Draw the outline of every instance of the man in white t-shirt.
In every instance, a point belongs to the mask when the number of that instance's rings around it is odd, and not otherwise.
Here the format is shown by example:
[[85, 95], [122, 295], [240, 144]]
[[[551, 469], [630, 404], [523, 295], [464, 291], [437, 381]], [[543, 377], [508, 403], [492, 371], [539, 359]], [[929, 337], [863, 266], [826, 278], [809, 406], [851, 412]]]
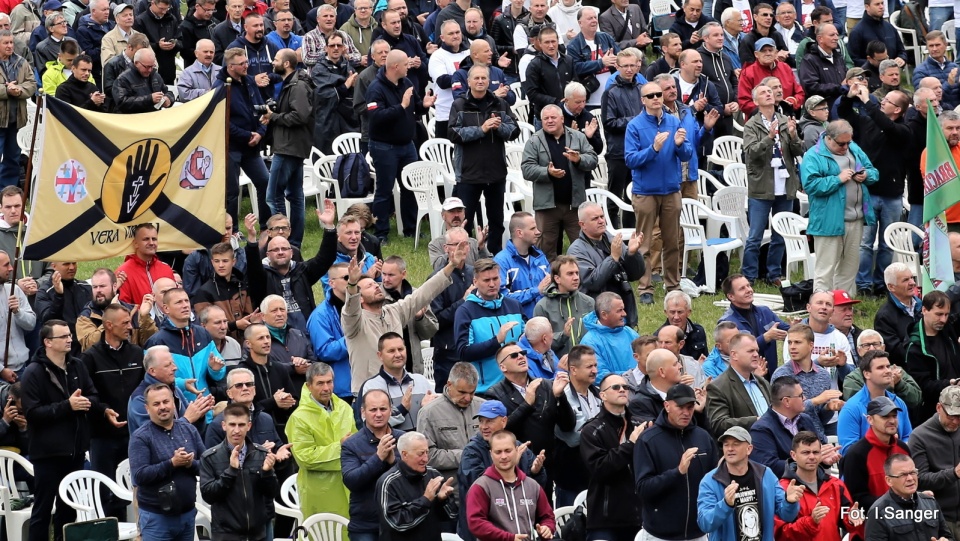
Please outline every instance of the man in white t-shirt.
[[[804, 322], [808, 324], [814, 332], [814, 344], [810, 359], [831, 372], [831, 389], [842, 389], [842, 380], [854, 369], [849, 341], [842, 333], [834, 328], [829, 322], [834, 312], [834, 304], [833, 293], [828, 291], [819, 291], [812, 294], [806, 307], [810, 315]], [[785, 341], [784, 346], [784, 358], [789, 358]]]

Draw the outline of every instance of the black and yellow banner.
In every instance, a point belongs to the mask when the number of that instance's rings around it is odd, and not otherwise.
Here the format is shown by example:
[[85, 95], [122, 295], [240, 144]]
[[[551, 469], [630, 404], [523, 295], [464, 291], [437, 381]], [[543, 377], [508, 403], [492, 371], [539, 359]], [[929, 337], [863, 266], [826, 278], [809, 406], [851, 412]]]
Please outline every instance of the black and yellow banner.
[[219, 242], [224, 228], [227, 155], [225, 133], [226, 111], [226, 89], [220, 88], [181, 106], [143, 114], [111, 114], [86, 111], [51, 97], [45, 98], [39, 172], [31, 194], [31, 218], [28, 223], [23, 259], [50, 261], [90, 261], [132, 253], [133, 226], [147, 222], [158, 226], [160, 250], [193, 249]]

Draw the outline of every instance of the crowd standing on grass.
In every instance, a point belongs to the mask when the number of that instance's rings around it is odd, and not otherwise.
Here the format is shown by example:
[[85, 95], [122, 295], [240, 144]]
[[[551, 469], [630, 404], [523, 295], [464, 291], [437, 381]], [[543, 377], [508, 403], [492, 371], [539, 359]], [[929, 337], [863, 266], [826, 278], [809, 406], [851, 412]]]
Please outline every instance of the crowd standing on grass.
[[[447, 532], [466, 540], [749, 541], [940, 540], [960, 537], [960, 289], [918, 292], [916, 268], [895, 260], [882, 232], [896, 221], [922, 226], [927, 124], [938, 123], [955, 159], [960, 159], [960, 81], [949, 53], [952, 7], [931, 1], [928, 21], [911, 1], [895, 20], [885, 0], [751, 2], [684, 0], [675, 14], [657, 13], [647, 0], [373, 1], [149, 0], [25, 0], [0, 4], [0, 249], [0, 334], [5, 335], [0, 386], [0, 445], [32, 461], [34, 475], [18, 470], [4, 484], [26, 483], [33, 498], [27, 540], [59, 540], [75, 513], [57, 494], [64, 477], [87, 468], [112, 478], [127, 462], [138, 514], [128, 517], [126, 501], [104, 491], [103, 514], [136, 523], [144, 541], [194, 539], [200, 498], [211, 507], [213, 540], [289, 538], [293, 524], [273, 506], [284, 486], [295, 483], [304, 519], [321, 512], [343, 516], [350, 540], [439, 540]], [[222, 241], [186, 254], [159, 251], [164, 235], [149, 223], [133, 228], [132, 251], [119, 266], [80, 275], [76, 261], [15, 261], [26, 215], [18, 134], [30, 121], [27, 104], [45, 93], [87, 110], [129, 115], [177, 107], [228, 83], [231, 88], [226, 214]], [[787, 317], [755, 299], [755, 285], [787, 286], [786, 242], [768, 227], [778, 214], [802, 209], [816, 257], [806, 319]], [[686, 268], [700, 201], [731, 196], [745, 209], [739, 273], [724, 254], [710, 267]], [[441, 233], [428, 241], [431, 276], [416, 281], [390, 233], [414, 237], [418, 203], [405, 175], [433, 159], [442, 161]], [[318, 210], [320, 247], [306, 254], [304, 174], [319, 155], [338, 154], [332, 182], [356, 204], [327, 198]], [[715, 323], [694, 312], [690, 286], [698, 292], [719, 290], [727, 309]], [[946, 210], [955, 279], [960, 275], [960, 205]], [[739, 143], [735, 164], [721, 170], [712, 149], [732, 135]], [[257, 191], [253, 214], [240, 215], [240, 171]], [[926, 57], [915, 57], [896, 25], [917, 29]], [[872, 321], [853, 318], [864, 297], [883, 299]], [[641, 321], [661, 301], [666, 320], [657, 329]]]

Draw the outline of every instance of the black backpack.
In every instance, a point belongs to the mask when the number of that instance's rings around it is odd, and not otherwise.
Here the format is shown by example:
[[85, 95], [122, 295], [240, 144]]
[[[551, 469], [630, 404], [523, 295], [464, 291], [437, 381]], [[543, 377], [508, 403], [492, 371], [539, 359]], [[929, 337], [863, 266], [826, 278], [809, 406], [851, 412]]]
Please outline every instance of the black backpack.
[[349, 153], [338, 156], [333, 167], [333, 175], [339, 184], [340, 188], [340, 196], [344, 198], [359, 198], [366, 197], [372, 194], [374, 190], [374, 185], [371, 179], [369, 166], [362, 153]]
[[[923, 15], [923, 10], [917, 2], [906, 2], [901, 9], [898, 21], [898, 27], [915, 31], [916, 33], [918, 44], [904, 43], [908, 48], [912, 45], [925, 45], [925, 38], [928, 31]], [[909, 38], [905, 41], [910, 41]], [[913, 58], [911, 55], [911, 62]]]

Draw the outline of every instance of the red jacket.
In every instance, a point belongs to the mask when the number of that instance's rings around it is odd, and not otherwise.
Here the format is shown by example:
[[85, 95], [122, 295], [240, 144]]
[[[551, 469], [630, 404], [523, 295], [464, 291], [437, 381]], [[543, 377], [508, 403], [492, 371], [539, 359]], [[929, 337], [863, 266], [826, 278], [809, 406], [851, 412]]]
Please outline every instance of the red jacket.
[[[174, 280], [174, 274], [171, 267], [155, 257], [149, 264], [134, 254], [126, 256], [125, 261], [116, 269], [116, 273], [125, 272], [126, 280], [119, 289], [119, 296], [120, 300], [129, 304], [139, 305], [142, 301], [144, 295], [152, 293], [154, 281], [160, 278], [167, 278]], [[156, 303], [160, 304], [163, 299], [155, 299]]]
[[[490, 466], [470, 488], [467, 495], [466, 507], [468, 528], [478, 541], [513, 541], [518, 531], [529, 534], [530, 527], [537, 525], [547, 526], [553, 533], [557, 530], [553, 510], [543, 489], [532, 479], [516, 468], [517, 480], [513, 483], [505, 483], [494, 466]], [[530, 498], [536, 498], [534, 507], [530, 505]]]
[[783, 88], [783, 99], [791, 103], [796, 110], [804, 103], [805, 97], [804, 93], [789, 65], [783, 62], [775, 62], [772, 69], [762, 66], [757, 61], [742, 69], [738, 89], [738, 104], [741, 110], [749, 117], [758, 109], [753, 101], [752, 94], [753, 89], [767, 77], [773, 76], [779, 79]]
[[[805, 487], [800, 503], [800, 511], [795, 521], [785, 522], [775, 515], [775, 538], [779, 541], [841, 541], [841, 536], [839, 528], [843, 528], [862, 539], [864, 535], [863, 524], [856, 528], [851, 524], [849, 514], [841, 514], [841, 510], [847, 511], [853, 503], [852, 497], [843, 482], [839, 479], [828, 474], [821, 469], [818, 473], [818, 493], [814, 494], [809, 488]], [[787, 472], [780, 481], [781, 486], [786, 490], [791, 480], [796, 479], [796, 462], [790, 461], [787, 466]], [[813, 519], [812, 512], [818, 503], [831, 509], [818, 525]]]

